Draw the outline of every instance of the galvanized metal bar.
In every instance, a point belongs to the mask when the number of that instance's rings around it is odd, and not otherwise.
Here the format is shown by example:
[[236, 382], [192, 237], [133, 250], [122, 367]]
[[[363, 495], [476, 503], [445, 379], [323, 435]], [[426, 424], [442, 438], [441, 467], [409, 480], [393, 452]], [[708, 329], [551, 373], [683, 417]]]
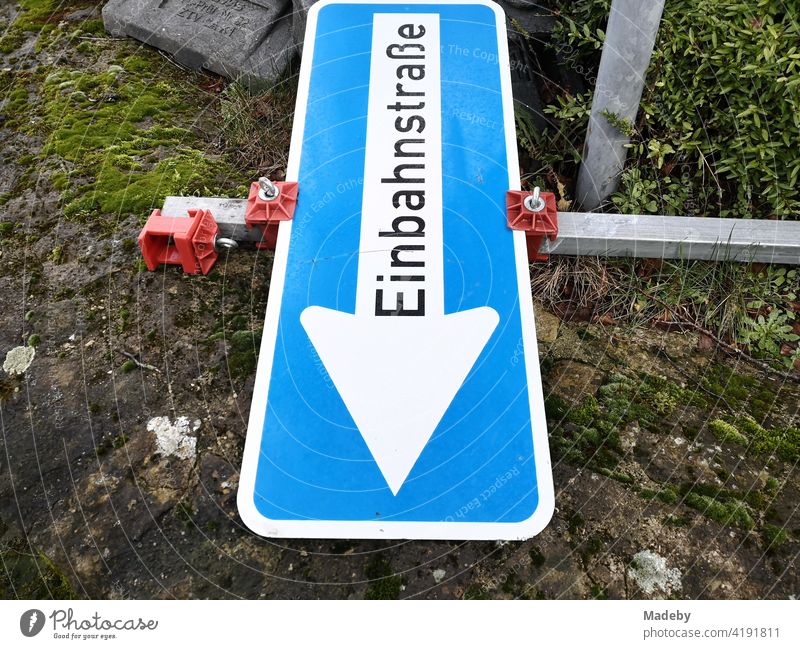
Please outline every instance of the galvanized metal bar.
[[[705, 218], [700, 217], [563, 212], [558, 214], [559, 236], [555, 242], [545, 241], [541, 251], [555, 255], [577, 255], [615, 257], [643, 257], [652, 258], [776, 263], [800, 265], [800, 221], [784, 221]], [[190, 208], [210, 209], [220, 228], [219, 236], [245, 243], [260, 241], [260, 232], [246, 229], [244, 219], [246, 200], [238, 199], [170, 196], [166, 198], [162, 212], [165, 216], [185, 216]]]
[[189, 197], [167, 196], [161, 211], [164, 216], [185, 217], [190, 209], [201, 209], [210, 210], [219, 227], [219, 237], [232, 239], [240, 243], [256, 243], [260, 241], [262, 236], [260, 230], [247, 228], [245, 224], [245, 214], [247, 201], [243, 199], [236, 199], [209, 197]]
[[635, 121], [664, 6], [665, 0], [613, 0], [595, 88], [590, 118], [576, 190], [577, 203], [584, 210], [596, 210], [616, 189], [625, 162], [629, 137], [605, 115], [614, 115], [612, 119], [633, 125]]
[[800, 222], [763, 220], [710, 218], [679, 216], [584, 213], [559, 213], [559, 236], [555, 242], [547, 242], [542, 251], [553, 254], [703, 260], [800, 264]]

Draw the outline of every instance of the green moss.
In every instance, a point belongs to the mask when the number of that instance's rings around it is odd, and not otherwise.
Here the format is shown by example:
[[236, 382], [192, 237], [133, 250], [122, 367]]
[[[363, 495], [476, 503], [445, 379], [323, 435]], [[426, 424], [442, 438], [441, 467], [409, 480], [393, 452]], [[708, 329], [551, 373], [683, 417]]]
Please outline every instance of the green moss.
[[589, 563], [593, 557], [604, 551], [606, 543], [604, 539], [598, 534], [591, 535], [581, 543], [578, 549], [585, 564]]
[[546, 562], [546, 558], [544, 554], [537, 548], [534, 547], [529, 550], [529, 555], [531, 560], [531, 564], [536, 568], [541, 568]]
[[769, 524], [765, 524], [761, 531], [764, 544], [767, 551], [774, 552], [789, 541], [789, 532], [784, 528]]
[[[10, 117], [6, 124], [12, 127], [18, 124], [26, 110], [29, 98], [29, 93], [26, 87], [22, 86], [15, 86], [5, 96], [6, 101], [4, 109]], [[23, 165], [25, 164], [24, 160], [18, 159], [18, 164]]]
[[129, 440], [129, 437], [123, 434], [121, 434], [113, 438], [111, 445], [114, 449], [119, 449], [125, 446]]
[[33, 335], [29, 336], [27, 344], [31, 347], [37, 347], [41, 342], [41, 336], [38, 334], [31, 334]]
[[571, 409], [568, 416], [569, 421], [577, 425], [584, 426], [591, 426], [600, 415], [600, 409], [597, 400], [594, 396], [590, 395], [584, 399], [583, 403], [579, 406]]
[[0, 38], [0, 53], [5, 54], [10, 54], [20, 47], [24, 41], [24, 32], [20, 30], [7, 30]]
[[774, 453], [782, 460], [789, 462], [797, 462], [800, 458], [800, 430], [793, 427], [788, 427], [768, 429], [759, 424], [752, 417], [745, 415], [736, 420], [738, 427], [749, 435], [752, 441], [750, 449], [753, 453], [767, 455]]
[[[100, 71], [85, 68], [55, 67], [41, 82], [38, 92], [40, 99], [34, 108], [45, 127], [46, 141], [39, 159], [55, 156], [69, 163], [71, 173], [56, 172], [50, 178], [53, 187], [62, 192], [62, 207], [65, 218], [82, 222], [90, 220], [99, 226], [101, 234], [109, 235], [114, 232], [120, 215], [137, 214], [144, 220], [151, 209], [160, 204], [167, 195], [224, 194], [219, 185], [241, 185], [244, 179], [221, 157], [207, 154], [200, 146], [196, 134], [176, 124], [187, 122], [200, 103], [207, 100], [184, 78], [172, 78], [154, 53], [120, 58], [122, 65], [113, 64]], [[24, 106], [28, 101], [28, 89], [17, 84], [9, 92], [9, 100], [16, 113], [25, 114]]]
[[25, 30], [34, 31], [40, 30], [53, 16], [56, 11], [63, 8], [63, 0], [17, 0], [22, 11], [15, 21], [15, 26]]
[[738, 412], [749, 412], [757, 422], [763, 422], [769, 414], [775, 403], [776, 395], [766, 384], [760, 382], [752, 376], [738, 374], [732, 369], [725, 365], [714, 365], [706, 371], [702, 378], [702, 384], [704, 388], [717, 397], [721, 404]]
[[746, 436], [740, 433], [736, 427], [729, 423], [718, 419], [714, 419], [708, 423], [708, 428], [719, 441], [726, 443], [732, 443], [746, 446], [750, 443]]
[[[19, 0], [20, 12], [10, 26], [3, 30], [3, 34], [0, 40], [0, 52], [10, 54], [22, 45], [28, 33], [37, 32], [38, 36], [34, 51], [40, 51], [51, 42], [53, 35], [62, 33], [57, 25], [59, 16], [66, 8], [61, 0]], [[73, 2], [71, 9], [89, 5], [89, 2]]]
[[0, 596], [4, 599], [61, 599], [68, 600], [77, 599], [77, 594], [64, 574], [46, 555], [30, 547], [18, 538], [11, 542], [0, 545], [0, 565], [4, 566], [0, 573]]
[[606, 468], [600, 468], [599, 473], [605, 476], [622, 483], [627, 484], [633, 484], [634, 480], [632, 476], [622, 471], [617, 470], [613, 470]]
[[77, 52], [84, 54], [90, 55], [92, 54], [96, 55], [101, 51], [102, 47], [97, 43], [90, 41], [84, 40], [77, 44], [75, 48]]
[[175, 516], [179, 519], [184, 527], [189, 528], [195, 526], [194, 520], [196, 513], [190, 503], [182, 501], [175, 506], [174, 512]]
[[764, 492], [754, 489], [745, 493], [744, 500], [756, 511], [764, 511], [769, 507], [771, 500]]
[[243, 314], [237, 314], [225, 322], [224, 325], [227, 330], [232, 330], [234, 331], [247, 329], [250, 322], [250, 316]]
[[153, 60], [146, 55], [137, 53], [137, 54], [124, 55], [117, 58], [115, 62], [122, 67], [129, 73], [140, 74], [156, 73], [154, 66]]
[[80, 35], [89, 35], [106, 36], [106, 31], [102, 19], [90, 19], [92, 20], [87, 20], [81, 23], [77, 31]]
[[685, 503], [710, 518], [724, 525], [733, 525], [742, 529], [751, 530], [755, 528], [755, 522], [747, 506], [744, 502], [731, 498], [720, 499], [694, 492], [688, 492], [685, 497]]
[[665, 485], [657, 490], [645, 489], [641, 489], [639, 492], [640, 496], [649, 500], [657, 499], [666, 504], [675, 504], [679, 499], [679, 495], [674, 487], [669, 485]]
[[575, 535], [581, 530], [585, 523], [585, 520], [579, 512], [574, 512], [569, 515], [567, 519], [568, 529], [571, 535]]
[[470, 584], [465, 590], [463, 599], [468, 600], [486, 600], [491, 599], [490, 594], [486, 588], [477, 584]]
[[562, 398], [555, 394], [551, 393], [545, 396], [544, 402], [546, 417], [549, 420], [555, 422], [561, 422], [569, 411], [570, 410], [569, 406]]
[[50, 256], [50, 261], [57, 265], [63, 262], [63, 245], [58, 245], [52, 249]]
[[138, 366], [136, 362], [130, 359], [124, 362], [120, 368], [123, 373], [128, 373], [134, 371]]
[[633, 376], [617, 373], [609, 376], [608, 381], [598, 389], [597, 396], [588, 396], [577, 406], [570, 407], [564, 400], [554, 395], [547, 398], [545, 406], [548, 419], [555, 423], [551, 436], [552, 449], [556, 459], [589, 467], [617, 480], [629, 484], [633, 482], [631, 476], [615, 470], [623, 454], [620, 444], [619, 431], [632, 421], [637, 421], [640, 426], [659, 433], [664, 427], [664, 421], [677, 407], [706, 406], [703, 399], [663, 377], [640, 374]]
[[365, 599], [380, 599], [395, 600], [400, 595], [402, 584], [402, 578], [393, 572], [390, 565], [385, 559], [376, 558], [366, 567], [366, 576], [371, 581], [365, 593]]
[[501, 584], [501, 590], [505, 593], [517, 599], [525, 600], [529, 600], [536, 597], [536, 590], [519, 575], [515, 572], [508, 572]]
[[231, 377], [243, 378], [252, 374], [257, 366], [258, 352], [260, 346], [261, 330], [254, 331], [236, 331], [228, 337], [230, 348], [228, 354], [228, 366]]
[[766, 481], [764, 489], [768, 494], [773, 495], [777, 494], [780, 486], [780, 482], [774, 477], [769, 477]]
[[49, 182], [50, 186], [59, 191], [63, 191], [68, 187], [69, 183], [69, 177], [67, 173], [63, 172], [56, 172], [51, 174], [49, 178]]

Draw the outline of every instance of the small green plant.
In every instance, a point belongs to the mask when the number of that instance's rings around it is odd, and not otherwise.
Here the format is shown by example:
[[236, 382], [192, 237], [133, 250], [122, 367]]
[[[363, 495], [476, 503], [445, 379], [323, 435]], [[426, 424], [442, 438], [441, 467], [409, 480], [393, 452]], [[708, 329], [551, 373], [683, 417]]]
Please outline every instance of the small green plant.
[[650, 139], [647, 143], [647, 158], [650, 160], [655, 160], [657, 169], [663, 168], [667, 155], [674, 154], [675, 151], [670, 144], [654, 139]]
[[766, 316], [759, 315], [754, 319], [748, 317], [745, 328], [741, 334], [741, 341], [747, 344], [761, 356], [772, 357], [780, 356], [782, 343], [793, 343], [800, 340], [800, 336], [793, 333], [793, 323], [795, 319], [794, 313], [773, 308]]
[[633, 137], [635, 135], [636, 131], [634, 124], [628, 119], [621, 116], [605, 108], [601, 113], [601, 114], [608, 122], [623, 134], [629, 137]]
[[777, 493], [780, 486], [780, 482], [774, 477], [770, 476], [766, 481], [764, 489], [766, 493], [773, 495]]
[[51, 252], [50, 259], [53, 263], [57, 265], [62, 263], [64, 254], [63, 253], [63, 245], [58, 245], [53, 248]]
[[630, 168], [623, 173], [621, 180], [622, 190], [612, 197], [612, 201], [622, 214], [655, 214], [659, 212], [660, 204], [660, 196], [659, 183], [644, 176], [642, 170], [637, 168]]

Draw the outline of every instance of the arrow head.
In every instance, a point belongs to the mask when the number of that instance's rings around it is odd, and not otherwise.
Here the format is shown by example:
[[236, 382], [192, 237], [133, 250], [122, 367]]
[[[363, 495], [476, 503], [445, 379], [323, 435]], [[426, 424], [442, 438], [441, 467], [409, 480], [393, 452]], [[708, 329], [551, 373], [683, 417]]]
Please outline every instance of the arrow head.
[[429, 317], [367, 317], [345, 313], [321, 307], [309, 307], [304, 310], [300, 318], [302, 324], [393, 494], [397, 494], [499, 322], [498, 312], [488, 306], [448, 315]]

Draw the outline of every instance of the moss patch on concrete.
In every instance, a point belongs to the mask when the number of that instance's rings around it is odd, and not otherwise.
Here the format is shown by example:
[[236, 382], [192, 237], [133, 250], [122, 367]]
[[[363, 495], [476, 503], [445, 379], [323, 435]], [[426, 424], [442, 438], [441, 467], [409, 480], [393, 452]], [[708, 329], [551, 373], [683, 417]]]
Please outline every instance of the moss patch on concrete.
[[782, 427], [768, 428], [761, 425], [752, 417], [748, 415], [741, 415], [730, 422], [719, 419], [714, 419], [708, 423], [708, 428], [718, 440], [743, 446], [750, 455], [767, 456], [774, 454], [780, 459], [786, 462], [795, 462], [800, 460], [800, 429], [792, 427]]
[[385, 599], [392, 600], [397, 599], [401, 591], [402, 583], [402, 577], [394, 573], [389, 563], [385, 559], [377, 558], [367, 566], [366, 575], [370, 582], [364, 595], [365, 599]]
[[41, 552], [30, 548], [20, 538], [7, 543], [0, 544], [0, 563], [4, 569], [0, 571], [0, 597], [4, 599], [29, 599], [33, 600], [52, 599], [77, 599], [78, 597], [67, 578], [49, 558]]
[[167, 194], [245, 196], [250, 174], [235, 169], [223, 153], [213, 151], [197, 129], [218, 110], [217, 100], [198, 87], [203, 76], [175, 69], [156, 52], [127, 42], [78, 39], [103, 32], [101, 20], [95, 18], [78, 23], [58, 21], [59, 15], [92, 3], [22, 2], [22, 11], [7, 31], [19, 45], [20, 35], [38, 31], [37, 48], [68, 48], [74, 53], [51, 66], [0, 74], [0, 94], [5, 97], [6, 126], [45, 140], [39, 153], [14, 161], [26, 169], [5, 201], [43, 182], [60, 193], [64, 218], [98, 225], [97, 234], [112, 235], [120, 217], [136, 213], [142, 222]]
[[[212, 156], [197, 148], [194, 135], [187, 129], [175, 126], [176, 118], [190, 109], [185, 97], [185, 88], [158, 78], [143, 77], [139, 68], [141, 56], [137, 56], [134, 65], [136, 72], [129, 73], [123, 65], [113, 65], [97, 73], [71, 69], [57, 70], [48, 75], [42, 86], [44, 119], [52, 128], [43, 151], [44, 156], [55, 155], [71, 164], [72, 170], [68, 177], [57, 179], [69, 187], [62, 196], [64, 217], [81, 220], [133, 213], [146, 217], [148, 211], [170, 194], [214, 193], [219, 185], [229, 184], [236, 174], [220, 156]], [[242, 185], [245, 179], [237, 177], [235, 182]], [[243, 188], [237, 187], [236, 192], [243, 193]]]
[[750, 413], [756, 421], [763, 422], [769, 415], [776, 401], [777, 397], [773, 389], [765, 383], [752, 376], [738, 372], [725, 364], [716, 364], [708, 369], [702, 377], [701, 384], [704, 389], [723, 406], [732, 410]]
[[719, 441], [726, 443], [732, 443], [744, 446], [748, 446], [748, 441], [747, 437], [740, 433], [735, 426], [720, 419], [714, 419], [707, 424], [709, 429]]
[[555, 461], [563, 460], [583, 466], [587, 466], [622, 482], [630, 482], [630, 477], [621, 472], [614, 472], [622, 456], [619, 433], [627, 424], [636, 421], [640, 427], [657, 432], [663, 431], [666, 420], [678, 406], [702, 406], [706, 403], [695, 393], [689, 391], [664, 377], [641, 374], [634, 376], [614, 372], [597, 391], [597, 396], [588, 395], [580, 405], [571, 407], [557, 395], [551, 395], [545, 400], [548, 419], [555, 424], [551, 432], [551, 444]]

